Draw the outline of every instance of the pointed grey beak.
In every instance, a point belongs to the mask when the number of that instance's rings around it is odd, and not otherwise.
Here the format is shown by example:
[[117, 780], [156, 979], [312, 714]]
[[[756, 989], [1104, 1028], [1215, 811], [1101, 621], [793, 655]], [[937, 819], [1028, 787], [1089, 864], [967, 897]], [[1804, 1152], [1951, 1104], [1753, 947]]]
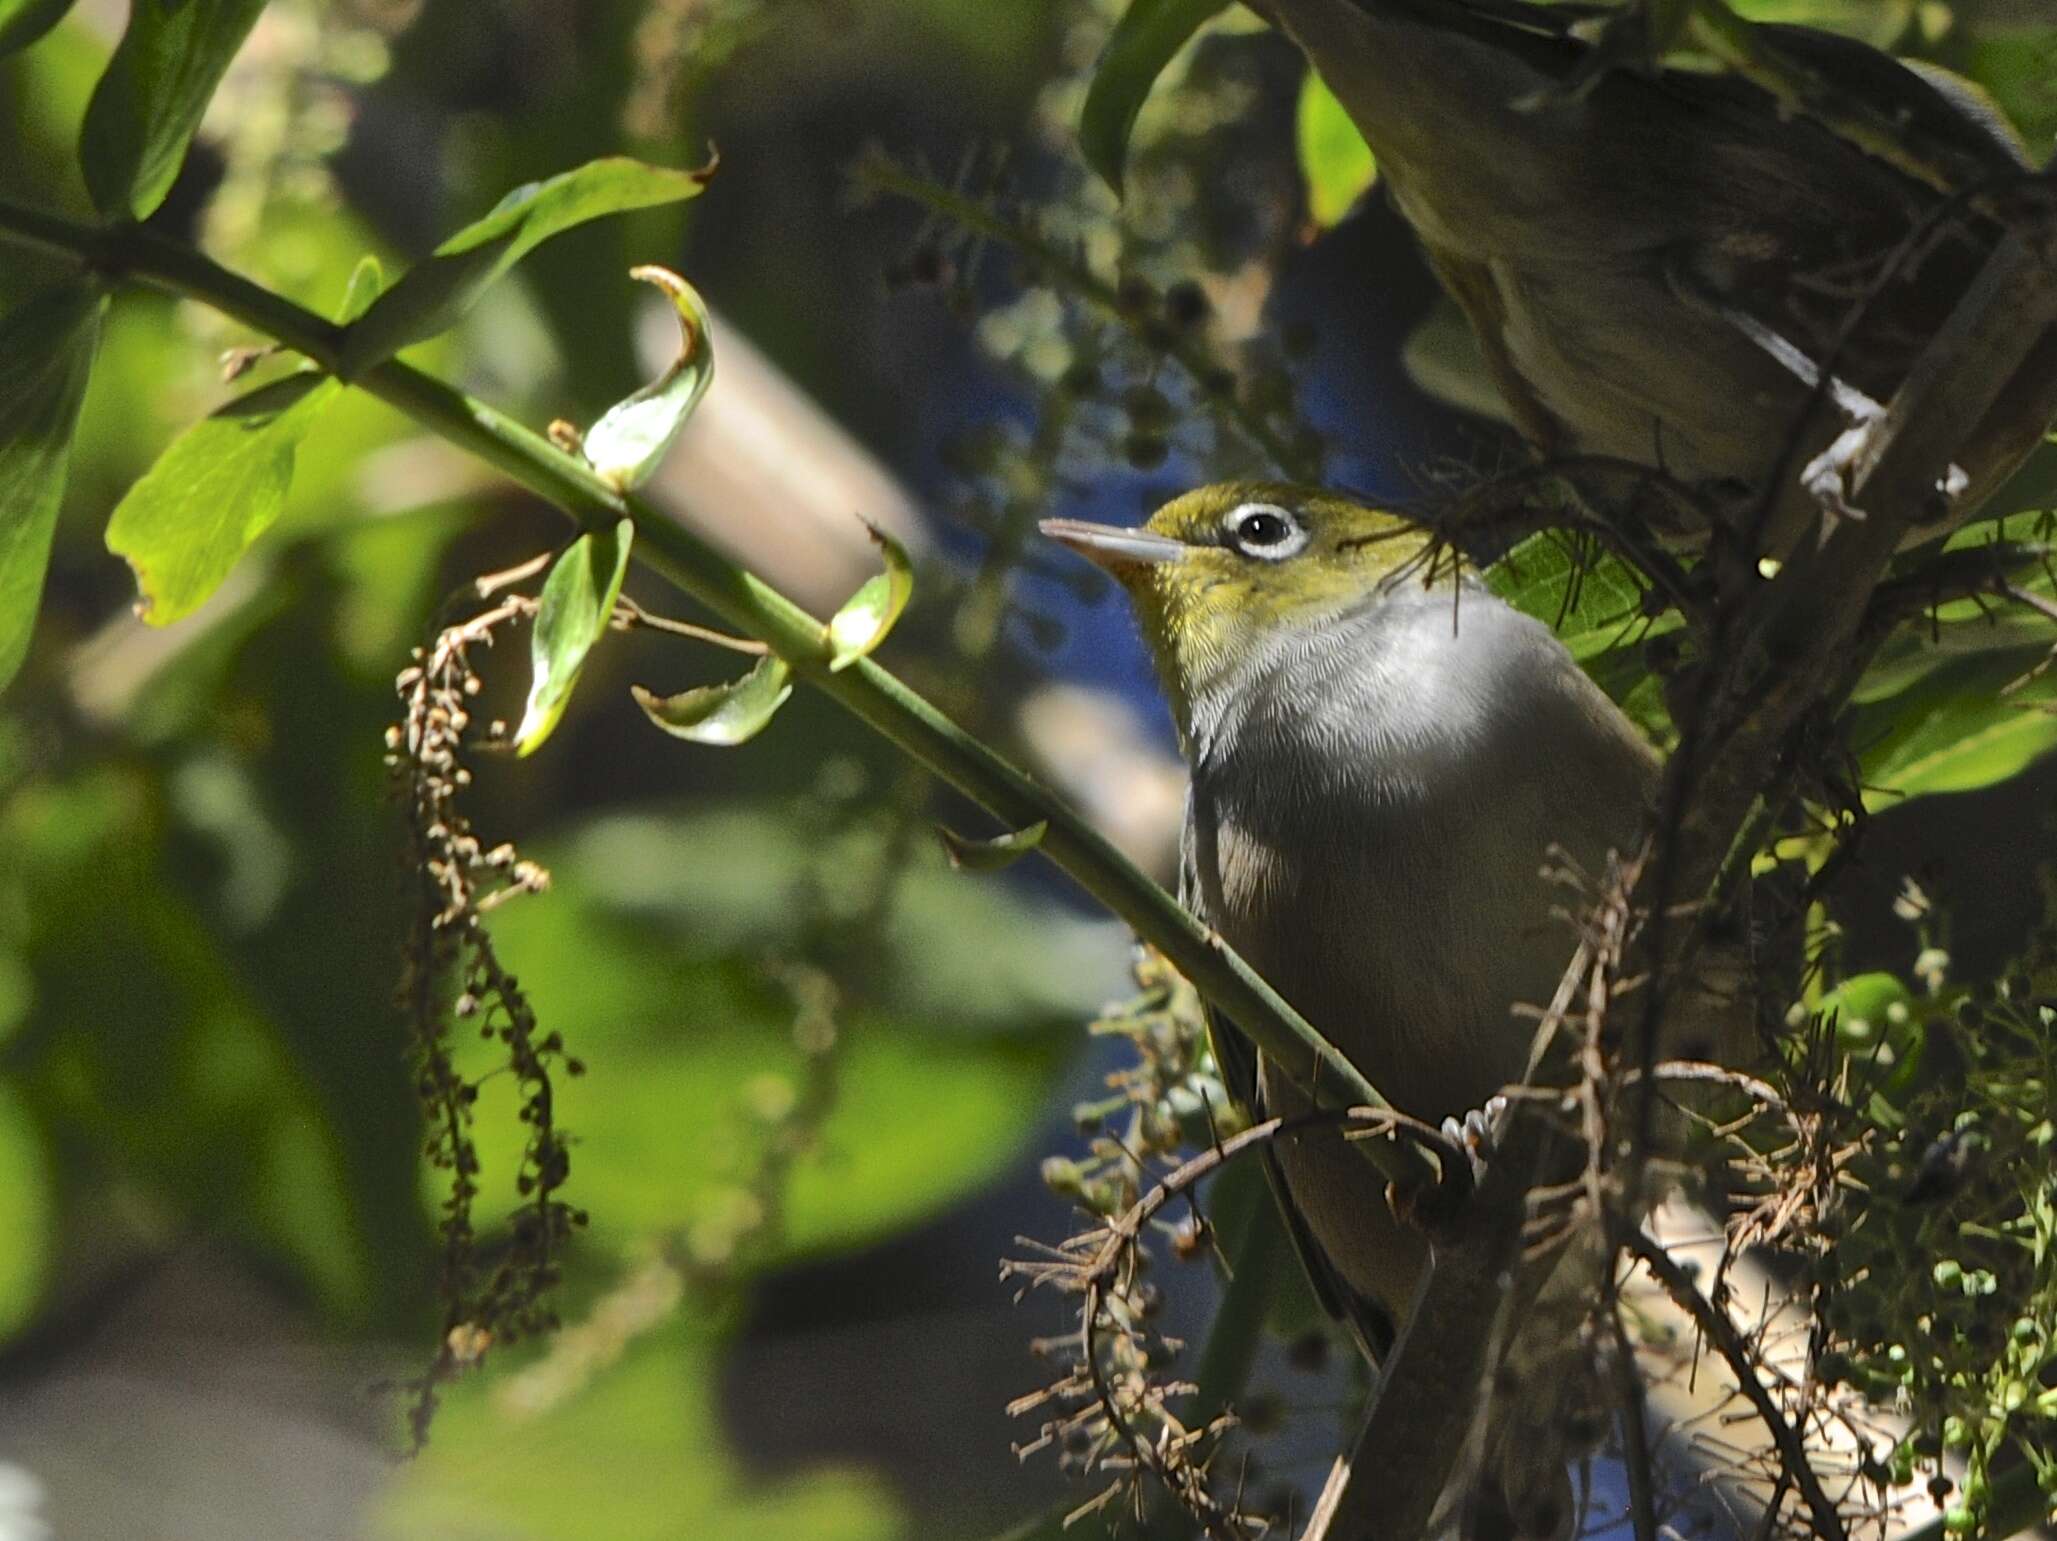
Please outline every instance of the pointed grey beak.
[[1128, 569], [1182, 560], [1188, 547], [1176, 540], [1141, 529], [1122, 528], [1077, 520], [1056, 518], [1039, 521], [1040, 532], [1118, 576]]

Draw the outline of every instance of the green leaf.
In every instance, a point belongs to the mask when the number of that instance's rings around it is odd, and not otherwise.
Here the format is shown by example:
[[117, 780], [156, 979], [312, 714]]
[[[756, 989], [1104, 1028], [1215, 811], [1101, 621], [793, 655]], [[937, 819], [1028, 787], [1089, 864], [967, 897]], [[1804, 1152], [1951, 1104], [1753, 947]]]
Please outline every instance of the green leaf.
[[1048, 820], [1038, 820], [1025, 828], [988, 839], [971, 839], [940, 825], [938, 831], [952, 867], [960, 870], [991, 871], [1005, 867], [1039, 847], [1048, 829]]
[[294, 374], [230, 402], [177, 438], [115, 509], [105, 537], [109, 550], [129, 561], [139, 581], [142, 619], [160, 627], [182, 618], [203, 603], [285, 506], [298, 446], [311, 424], [342, 390], [336, 379], [308, 371]]
[[341, 373], [353, 377], [407, 346], [452, 327], [485, 291], [538, 244], [568, 229], [602, 216], [694, 198], [703, 190], [716, 168], [713, 162], [693, 171], [659, 167], [622, 157], [598, 159], [550, 179], [516, 188], [485, 216], [444, 241], [431, 256], [408, 269], [349, 330], [342, 349]]
[[74, 0], [0, 0], [0, 58], [30, 46], [54, 26], [71, 8]]
[[902, 545], [867, 519], [866, 526], [872, 540], [882, 550], [886, 570], [868, 579], [831, 619], [827, 629], [833, 651], [828, 668], [836, 673], [874, 650], [885, 639], [910, 600], [914, 583], [911, 562]]
[[632, 687], [632, 696], [656, 725], [674, 736], [694, 742], [723, 747], [739, 746], [758, 734], [792, 693], [789, 667], [774, 655], [766, 655], [743, 679], [729, 684], [696, 688], [666, 698], [639, 686]]
[[588, 654], [606, 630], [627, 569], [633, 534], [632, 522], [624, 518], [611, 531], [583, 534], [560, 555], [544, 584], [531, 637], [533, 679], [525, 710], [514, 740], [516, 755], [525, 757], [542, 744], [561, 719]]
[[610, 408], [585, 435], [582, 448], [586, 459], [603, 480], [620, 492], [640, 486], [662, 461], [711, 382], [714, 364], [708, 313], [697, 292], [684, 279], [660, 266], [647, 265], [631, 269], [630, 276], [655, 284], [670, 297], [681, 326], [681, 342], [675, 359], [659, 378]]
[[1609, 553], [1577, 551], [1560, 532], [1542, 531], [1523, 540], [1486, 570], [1485, 580], [1489, 589], [1515, 608], [1550, 625], [1580, 663], [1616, 648], [1636, 643], [1682, 624], [1675, 611], [1647, 620], [1643, 608], [1645, 588], [1632, 569]]
[[0, 487], [0, 689], [11, 680], [25, 658], [35, 619], [67, 472], [72, 439], [96, 347], [103, 300], [83, 284], [54, 288], [24, 303], [0, 321]]
[[2057, 745], [2057, 670], [2048, 671], [2021, 688], [2007, 690], [2047, 655], [2047, 647], [1965, 657], [1930, 671], [1913, 686], [1883, 700], [1857, 707], [1848, 715], [1847, 740], [1858, 756], [1866, 806], [1886, 809], [1918, 796], [1971, 790], [2006, 780]]
[[1088, 163], [1119, 196], [1129, 139], [1141, 107], [1166, 65], [1208, 20], [1227, 7], [1228, 0], [1132, 0], [1098, 59], [1081, 114], [1080, 129], [1081, 149]]
[[85, 181], [96, 208], [107, 219], [145, 219], [163, 202], [180, 170], [188, 145], [220, 80], [264, 7], [264, 0], [133, 0], [128, 25], [88, 105], [81, 131], [80, 153]]
[[376, 256], [367, 254], [358, 261], [348, 280], [337, 318], [339, 323], [347, 325], [359, 319], [382, 292], [384, 285], [382, 266]]
[[1376, 163], [1372, 152], [1346, 111], [1320, 76], [1310, 69], [1304, 79], [1296, 110], [1296, 145], [1312, 220], [1324, 230], [1340, 222], [1376, 179]]
[[8, 1338], [30, 1318], [40, 1298], [51, 1259], [55, 1209], [51, 1187], [51, 1173], [41, 1134], [26, 1107], [10, 1085], [0, 1082], [0, 1229], [11, 1241], [0, 1253], [0, 1342]]
[[1894, 974], [1873, 971], [1847, 978], [1821, 998], [1819, 1010], [1836, 1012], [1839, 1038], [1846, 1048], [1862, 1048], [1889, 1036], [1905, 1042], [1908, 1036], [1907, 1025], [1914, 1022], [1917, 1006], [1907, 986]]
[[[2002, 596], [1963, 597], [1934, 605], [1892, 635], [1872, 660], [1850, 699], [1858, 705], [1879, 701], [1905, 690], [1936, 669], [1966, 656], [2011, 651], [2057, 639], [2049, 620], [2031, 608]], [[2040, 543], [2044, 519], [2016, 514], [1981, 519], [1957, 530], [1941, 549], [1952, 552], [2013, 542]], [[2008, 580], [2022, 591], [2048, 599], [2057, 597], [2057, 564], [2029, 556], [2011, 564]], [[2002, 571], [1996, 555], [1994, 572]]]

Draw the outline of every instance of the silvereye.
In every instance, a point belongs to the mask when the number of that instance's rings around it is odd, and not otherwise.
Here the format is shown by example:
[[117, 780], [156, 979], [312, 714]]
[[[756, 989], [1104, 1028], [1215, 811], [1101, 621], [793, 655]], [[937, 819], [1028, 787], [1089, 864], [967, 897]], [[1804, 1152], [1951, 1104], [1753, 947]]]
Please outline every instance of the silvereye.
[[[1243, 955], [1399, 1109], [1433, 1122], [1470, 1113], [1525, 1074], [1539, 1007], [1551, 1000], [1577, 940], [1561, 911], [1573, 900], [1544, 873], [1568, 861], [1595, 878], [1637, 839], [1658, 780], [1659, 757], [1547, 628], [1448, 568], [1425, 583], [1429, 532], [1397, 517], [1309, 488], [1244, 482], [1203, 488], [1170, 502], [1138, 530], [1050, 519], [1043, 532], [1107, 569], [1128, 593], [1169, 699], [1190, 773], [1180, 898]], [[1428, 1254], [1423, 1236], [1394, 1218], [1376, 1172], [1335, 1133], [1307, 1134], [1277, 1150], [1289, 1222], [1323, 1302], [1380, 1338], [1379, 1318], [1401, 1320]], [[1493, 1411], [1470, 1534], [1559, 1537], [1573, 1520], [1561, 1419], [1565, 1387], [1540, 1372]], [[1269, 1113], [1306, 1108], [1307, 1096], [1261, 1057], [1250, 1076], [1248, 1043], [1214, 1022], [1217, 1057], [1234, 1094]], [[1700, 1012], [1666, 1046], [1696, 1058], [1734, 1052]], [[1564, 1355], [1564, 1319], [1555, 1318], [1549, 1343], [1512, 1344], [1509, 1366]]]
[[[1490, 378], [1522, 433], [1547, 456], [1604, 455], [1657, 466], [1712, 493], [1725, 518], [1762, 552], [1780, 552], [1822, 517], [1801, 473], [1842, 431], [1891, 396], [1998, 239], [1996, 223], [1849, 143], [1737, 75], [1599, 61], [1593, 24], [1606, 8], [1496, 0], [1248, 0], [1296, 41], [1375, 151], [1379, 177], [1477, 336]], [[1960, 186], [2018, 191], [2029, 163], [2022, 142], [1976, 87], [1936, 69], [1910, 66], [1852, 39], [1803, 28], [1763, 26], [1760, 41], [1949, 161]], [[2048, 428], [2049, 396], [2028, 386], [2057, 376], [2057, 328], [2046, 333], [1956, 460], [1961, 472], [1933, 512], [1975, 506], [2019, 464]]]

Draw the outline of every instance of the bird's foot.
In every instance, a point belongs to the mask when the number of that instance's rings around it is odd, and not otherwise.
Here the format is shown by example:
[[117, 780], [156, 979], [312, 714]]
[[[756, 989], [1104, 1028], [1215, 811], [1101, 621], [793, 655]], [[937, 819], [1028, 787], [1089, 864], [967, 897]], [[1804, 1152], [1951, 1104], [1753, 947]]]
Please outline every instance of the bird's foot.
[[[1883, 406], [1862, 397], [1863, 408], [1850, 413], [1850, 425], [1801, 471], [1801, 483], [1823, 512], [1818, 540], [1825, 543], [1839, 520], [1862, 521], [1867, 515], [1851, 501], [1860, 474], [1875, 462], [1881, 447], [1874, 440], [1885, 431], [1887, 415]], [[1960, 497], [1970, 482], [1963, 468], [1952, 463], [1938, 481], [1936, 490], [1946, 507]]]
[[1480, 1108], [1467, 1111], [1462, 1118], [1445, 1117], [1440, 1129], [1447, 1140], [1464, 1152], [1470, 1162], [1474, 1182], [1482, 1177], [1506, 1118], [1508, 1099], [1504, 1094], [1495, 1094]]

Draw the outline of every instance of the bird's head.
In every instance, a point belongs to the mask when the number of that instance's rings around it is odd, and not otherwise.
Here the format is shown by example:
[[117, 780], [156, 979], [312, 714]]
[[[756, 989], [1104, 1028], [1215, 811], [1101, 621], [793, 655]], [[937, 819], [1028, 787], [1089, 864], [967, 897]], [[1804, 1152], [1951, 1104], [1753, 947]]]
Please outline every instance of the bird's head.
[[1126, 588], [1181, 722], [1194, 696], [1230, 673], [1284, 630], [1304, 630], [1348, 610], [1379, 585], [1422, 561], [1433, 540], [1429, 531], [1401, 517], [1316, 489], [1285, 484], [1241, 482], [1205, 486], [1163, 505], [1142, 527], [1127, 529], [1068, 519], [1043, 520], [1041, 531], [1103, 567]]

